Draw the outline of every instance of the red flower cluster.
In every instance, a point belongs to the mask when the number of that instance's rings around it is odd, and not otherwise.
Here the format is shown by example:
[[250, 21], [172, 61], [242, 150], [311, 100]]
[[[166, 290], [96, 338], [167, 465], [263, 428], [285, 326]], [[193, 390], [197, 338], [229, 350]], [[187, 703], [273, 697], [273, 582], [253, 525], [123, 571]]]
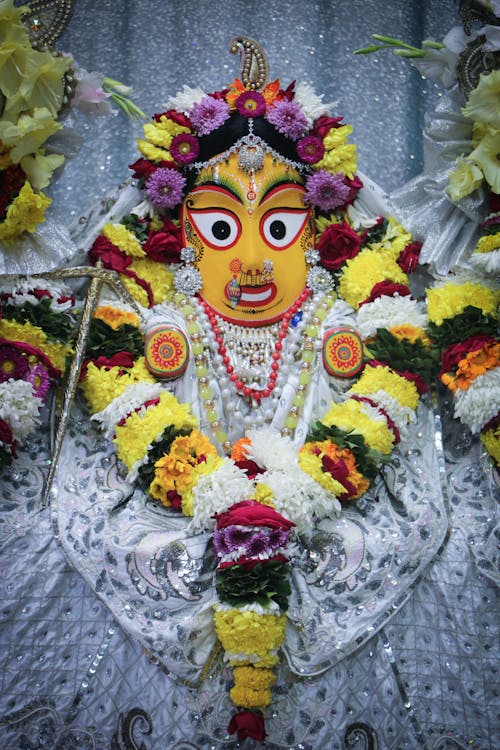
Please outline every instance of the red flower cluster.
[[349, 259], [353, 258], [359, 253], [362, 241], [360, 236], [354, 231], [346, 221], [341, 222], [328, 225], [321, 235], [317, 246], [320, 256], [322, 266], [329, 271], [333, 271], [337, 270]]

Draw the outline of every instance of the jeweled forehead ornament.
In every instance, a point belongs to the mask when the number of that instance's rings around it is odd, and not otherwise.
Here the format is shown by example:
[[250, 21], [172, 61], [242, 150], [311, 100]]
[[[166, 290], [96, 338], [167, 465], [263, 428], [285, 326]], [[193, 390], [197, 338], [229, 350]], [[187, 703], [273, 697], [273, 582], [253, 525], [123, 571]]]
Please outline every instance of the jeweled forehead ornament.
[[263, 168], [265, 152], [260, 139], [252, 134], [249, 134], [240, 141], [240, 145], [238, 153], [238, 165], [241, 170], [248, 173], [259, 171]]

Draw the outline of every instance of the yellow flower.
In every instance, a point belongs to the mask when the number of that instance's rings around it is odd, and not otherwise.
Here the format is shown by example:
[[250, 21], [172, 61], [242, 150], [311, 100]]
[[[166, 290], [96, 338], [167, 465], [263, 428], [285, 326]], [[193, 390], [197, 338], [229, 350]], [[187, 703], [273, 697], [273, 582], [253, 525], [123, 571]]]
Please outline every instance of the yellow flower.
[[448, 184], [445, 191], [451, 200], [457, 202], [474, 191], [482, 184], [484, 177], [480, 169], [468, 159], [458, 158], [454, 169], [449, 173]]
[[71, 57], [63, 56], [55, 56], [47, 51], [34, 51], [34, 55], [31, 57], [29, 69], [23, 77], [19, 89], [19, 93], [31, 110], [37, 108], [45, 108], [49, 110], [53, 117], [57, 119], [63, 103], [64, 89], [64, 76], [72, 63]]
[[488, 184], [495, 193], [500, 193], [500, 130], [491, 130], [482, 138], [477, 147], [470, 153], [468, 158], [473, 161], [482, 170], [485, 179]]
[[407, 284], [409, 279], [392, 257], [385, 258], [379, 251], [366, 248], [357, 254], [354, 258], [347, 260], [340, 278], [339, 287], [339, 293], [355, 310], [362, 301], [368, 297], [374, 285], [383, 280], [389, 280], [396, 283]]
[[489, 73], [480, 74], [478, 86], [470, 92], [466, 106], [462, 109], [462, 113], [473, 120], [484, 123], [500, 131], [500, 70], [496, 69]]
[[230, 697], [235, 705], [247, 708], [264, 708], [268, 706], [271, 701], [271, 694], [270, 689], [276, 679], [275, 675], [271, 670], [263, 668], [257, 668], [249, 666], [236, 667], [233, 671], [235, 685], [230, 691]]
[[71, 355], [72, 351], [71, 345], [59, 343], [49, 340], [44, 331], [39, 327], [34, 325], [29, 322], [21, 323], [3, 318], [0, 321], [0, 338], [27, 343], [43, 352], [49, 359], [53, 366], [64, 373], [66, 362], [66, 358]]
[[234, 610], [216, 611], [214, 615], [216, 633], [225, 651], [235, 654], [241, 653], [250, 655], [254, 654], [264, 658], [268, 652], [280, 647], [284, 641], [286, 622], [286, 615], [276, 615], [272, 614], [260, 615], [250, 611]]
[[264, 505], [274, 508], [273, 499], [273, 493], [270, 487], [263, 483], [257, 483], [255, 489], [255, 495], [254, 499], [258, 502]]
[[[173, 289], [173, 273], [167, 269], [166, 265], [150, 259], [151, 258], [135, 258], [129, 268], [133, 271], [150, 286], [153, 296], [153, 304], [155, 305], [165, 301]], [[144, 307], [149, 307], [149, 304], [147, 292], [132, 278], [122, 275], [122, 280], [125, 286], [132, 296], [135, 299]]]
[[390, 453], [393, 447], [394, 441], [394, 434], [387, 425], [385, 420], [376, 421], [366, 414], [362, 403], [353, 399], [346, 400], [348, 401], [333, 405], [321, 421], [325, 425], [330, 426], [334, 425], [348, 432], [353, 431], [362, 435], [367, 445], [371, 448], [379, 451], [383, 453]]
[[186, 496], [186, 505], [183, 504], [183, 512], [187, 515], [193, 515], [192, 498], [192, 490], [197, 483], [200, 476], [205, 473], [212, 473], [222, 461], [219, 457], [215, 448], [208, 438], [197, 430], [193, 430], [188, 436], [179, 436], [172, 443], [169, 453], [162, 456], [155, 464], [155, 473], [154, 478], [149, 488], [149, 492], [153, 498], [160, 500], [165, 506], [170, 506], [171, 502], [168, 497], [168, 493], [173, 491], [180, 495], [182, 499]]
[[308, 442], [300, 449], [298, 458], [301, 469], [308, 474], [319, 484], [337, 497], [346, 497], [348, 491], [344, 485], [338, 481], [327, 471], [323, 471], [323, 465], [322, 461], [324, 456], [331, 458], [334, 462], [342, 462], [349, 472], [347, 479], [355, 488], [356, 492], [349, 494], [349, 499], [354, 499], [362, 495], [369, 488], [369, 481], [357, 470], [355, 458], [349, 448], [341, 449], [333, 442], [328, 440], [320, 442], [314, 441]]
[[475, 252], [482, 253], [486, 253], [491, 252], [495, 250], [500, 250], [500, 232], [496, 232], [498, 233], [485, 235], [480, 238], [477, 243], [475, 250]]
[[400, 324], [402, 325], [393, 326], [388, 329], [393, 336], [399, 340], [407, 340], [413, 343], [420, 341], [425, 346], [430, 346], [430, 340], [427, 335], [425, 330], [420, 327], [409, 324]]
[[500, 465], [500, 426], [498, 426], [494, 429], [488, 430], [480, 434], [480, 438], [486, 449], [499, 467]]
[[367, 365], [359, 379], [355, 385], [351, 387], [350, 393], [357, 393], [367, 395], [375, 393], [379, 390], [383, 390], [393, 397], [397, 399], [401, 406], [408, 407], [414, 410], [417, 408], [419, 397], [418, 391], [414, 383], [407, 380], [386, 366], [374, 366]]
[[128, 255], [134, 257], [141, 258], [145, 256], [145, 253], [138, 239], [127, 227], [122, 224], [107, 223], [104, 226], [101, 233], [117, 247]]
[[0, 120], [0, 139], [4, 145], [11, 148], [10, 157], [14, 163], [18, 163], [25, 156], [36, 153], [49, 137], [62, 127], [53, 117], [46, 107], [34, 109], [32, 114], [22, 114], [15, 123], [7, 120]]
[[377, 251], [383, 253], [386, 258], [391, 258], [395, 261], [407, 245], [411, 242], [412, 236], [394, 217], [389, 216], [387, 228], [385, 234], [379, 242], [373, 242], [368, 245], [369, 248]]
[[41, 151], [33, 155], [27, 155], [20, 160], [20, 165], [28, 178], [31, 184], [35, 189], [40, 190], [50, 184], [53, 172], [63, 164], [65, 160], [64, 156], [60, 154], [51, 154], [47, 155]]
[[321, 169], [326, 169], [331, 172], [336, 173], [342, 172], [348, 177], [352, 179], [357, 169], [356, 148], [355, 144], [349, 144], [345, 141], [352, 131], [352, 126], [345, 125], [338, 128], [332, 128], [327, 134], [323, 140], [323, 144], [325, 148], [325, 153], [323, 157], [314, 167]]
[[172, 394], [165, 391], [160, 396], [159, 403], [149, 408], [143, 413], [135, 412], [129, 415], [124, 425], [117, 426], [114, 442], [117, 447], [117, 454], [130, 471], [136, 462], [144, 458], [150, 445], [161, 436], [166, 427], [171, 426], [177, 431], [183, 428], [196, 427], [197, 419], [191, 415], [188, 404], [180, 404]]
[[496, 315], [497, 308], [500, 301], [500, 290], [495, 290], [477, 283], [468, 282], [462, 283], [455, 283], [451, 282], [442, 286], [427, 290], [427, 310], [429, 320], [439, 326], [446, 319], [452, 318], [460, 314], [468, 306], [472, 306], [481, 310], [486, 315]]
[[25, 182], [19, 193], [8, 208], [5, 220], [0, 223], [0, 240], [8, 243], [18, 239], [23, 232], [27, 231], [31, 233], [35, 232], [37, 227], [45, 219], [45, 211], [51, 203], [51, 199], [47, 197], [42, 193], [35, 193], [32, 188], [29, 182]]
[[131, 325], [137, 328], [139, 327], [139, 319], [136, 313], [126, 311], [110, 306], [99, 306], [94, 314], [94, 318], [102, 320], [114, 330], [119, 330], [120, 327], [124, 325]]
[[129, 385], [139, 382], [157, 382], [145, 366], [144, 357], [140, 357], [134, 364], [132, 368], [116, 367], [108, 368], [98, 368], [91, 362], [88, 366], [85, 378], [80, 384], [82, 390], [92, 414], [101, 411], [117, 397], [123, 393]]
[[139, 150], [145, 157], [154, 162], [159, 162], [163, 160], [173, 160], [169, 150], [173, 138], [177, 135], [183, 133], [190, 133], [189, 128], [179, 125], [172, 120], [162, 115], [159, 121], [145, 124], [143, 127], [146, 140], [139, 139], [137, 143]]

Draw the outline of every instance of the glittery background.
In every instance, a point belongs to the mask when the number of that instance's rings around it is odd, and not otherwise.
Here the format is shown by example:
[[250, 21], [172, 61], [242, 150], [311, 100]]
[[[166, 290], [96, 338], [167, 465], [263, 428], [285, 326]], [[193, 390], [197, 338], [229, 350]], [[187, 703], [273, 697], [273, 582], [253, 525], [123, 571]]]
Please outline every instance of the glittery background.
[[[79, 65], [90, 71], [96, 70], [134, 86], [134, 99], [148, 116], [160, 110], [163, 103], [186, 83], [212, 92], [232, 81], [239, 71], [239, 58], [228, 53], [229, 40], [236, 34], [245, 33], [261, 42], [269, 58], [271, 79], [279, 77], [285, 86], [294, 79], [310, 83], [328, 101], [336, 102], [335, 112], [354, 128], [352, 139], [358, 144], [359, 168], [388, 191], [398, 188], [422, 169], [422, 130], [425, 111], [439, 95], [439, 87], [432, 81], [424, 81], [411, 64], [387, 51], [367, 56], [354, 56], [353, 51], [370, 43], [371, 33], [382, 33], [402, 39], [417, 46], [426, 38], [441, 40], [450, 28], [459, 23], [457, 0], [326, 0], [319, 2], [288, 0], [200, 0], [190, 3], [174, 0], [76, 0], [72, 18], [57, 47], [72, 53]], [[128, 165], [137, 158], [134, 140], [142, 135], [141, 125], [118, 114], [113, 117], [77, 117], [76, 127], [85, 140], [78, 155], [70, 162], [52, 191], [61, 220], [67, 222], [129, 175]]]

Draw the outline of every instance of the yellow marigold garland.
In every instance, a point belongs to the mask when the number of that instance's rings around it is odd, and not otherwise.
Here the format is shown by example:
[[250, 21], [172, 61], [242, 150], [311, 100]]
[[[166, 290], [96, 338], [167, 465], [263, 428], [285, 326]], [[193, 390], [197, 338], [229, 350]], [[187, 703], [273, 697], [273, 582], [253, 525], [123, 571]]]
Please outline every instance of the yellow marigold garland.
[[352, 398], [344, 402], [333, 405], [321, 420], [323, 424], [330, 426], [334, 425], [348, 432], [353, 431], [362, 434], [366, 444], [371, 448], [385, 454], [391, 453], [394, 443], [394, 434], [384, 419], [374, 420], [367, 414], [362, 403]]
[[470, 305], [482, 310], [485, 315], [495, 315], [500, 301], [500, 291], [473, 282], [457, 283], [451, 282], [442, 286], [427, 290], [427, 304], [428, 320], [439, 326], [447, 319], [452, 318], [462, 313], [465, 308]]
[[232, 610], [215, 611], [214, 616], [216, 633], [225, 651], [235, 654], [255, 655], [262, 658], [266, 657], [269, 652], [280, 647], [284, 640], [286, 623], [286, 614], [267, 614], [261, 615], [248, 610], [230, 609]]
[[[156, 305], [166, 300], [173, 289], [173, 273], [169, 270], [165, 264], [161, 264], [146, 257], [144, 258], [135, 258], [129, 268], [136, 273], [138, 277], [144, 280], [150, 287], [153, 294], [153, 304]], [[149, 308], [149, 300], [146, 290], [142, 287], [132, 278], [122, 274], [121, 278], [125, 286], [135, 300], [136, 300], [145, 308]]]
[[104, 305], [97, 308], [94, 314], [94, 318], [102, 320], [114, 330], [119, 330], [121, 326], [127, 324], [139, 328], [139, 319], [136, 313], [127, 311], [108, 305]]
[[310, 476], [319, 484], [337, 497], [346, 496], [346, 488], [329, 473], [322, 468], [322, 459], [324, 454], [335, 461], [342, 461], [349, 470], [348, 481], [356, 487], [356, 495], [349, 496], [351, 500], [362, 495], [368, 489], [370, 482], [357, 470], [355, 458], [351, 451], [347, 448], [341, 449], [331, 441], [309, 441], [299, 450], [298, 463], [302, 470]]
[[275, 675], [273, 671], [265, 668], [258, 668], [250, 666], [240, 666], [233, 669], [234, 686], [230, 691], [230, 695], [231, 699], [235, 705], [253, 709], [257, 708], [264, 709], [271, 703], [271, 693], [270, 689], [276, 679]]
[[418, 391], [414, 383], [407, 380], [390, 368], [386, 366], [375, 366], [367, 365], [358, 381], [351, 387], [350, 392], [368, 395], [375, 393], [379, 390], [384, 390], [392, 396], [397, 399], [400, 405], [416, 410], [418, 404], [419, 396]]
[[155, 379], [147, 369], [145, 365], [144, 357], [140, 357], [131, 368], [120, 367], [116, 366], [111, 368], [97, 368], [93, 362], [89, 363], [85, 377], [80, 385], [90, 410], [92, 414], [101, 411], [125, 391], [127, 387], [138, 382], [147, 382], [156, 383]]
[[388, 280], [402, 284], [408, 284], [408, 277], [401, 269], [393, 258], [384, 256], [376, 249], [372, 249], [368, 247], [359, 252], [355, 257], [347, 261], [340, 275], [338, 291], [348, 304], [357, 309], [360, 303], [368, 297], [373, 287], [382, 280]]
[[128, 255], [132, 257], [140, 258], [145, 257], [145, 253], [138, 239], [127, 227], [121, 224], [106, 223], [100, 232], [117, 247]]
[[145, 412], [135, 412], [128, 416], [124, 425], [117, 427], [114, 442], [117, 447], [117, 452], [119, 457], [129, 470], [133, 467], [136, 462], [143, 459], [147, 454], [148, 446], [160, 437], [167, 426], [171, 426], [176, 430], [197, 426], [197, 419], [191, 415], [188, 404], [180, 404], [171, 393], [164, 391], [161, 395], [157, 405], [149, 407]]
[[64, 344], [50, 341], [42, 328], [35, 326], [29, 322], [21, 323], [3, 318], [0, 321], [0, 338], [27, 343], [40, 350], [49, 358], [53, 366], [62, 372], [64, 372], [67, 357], [73, 352], [72, 348], [70, 344]]

